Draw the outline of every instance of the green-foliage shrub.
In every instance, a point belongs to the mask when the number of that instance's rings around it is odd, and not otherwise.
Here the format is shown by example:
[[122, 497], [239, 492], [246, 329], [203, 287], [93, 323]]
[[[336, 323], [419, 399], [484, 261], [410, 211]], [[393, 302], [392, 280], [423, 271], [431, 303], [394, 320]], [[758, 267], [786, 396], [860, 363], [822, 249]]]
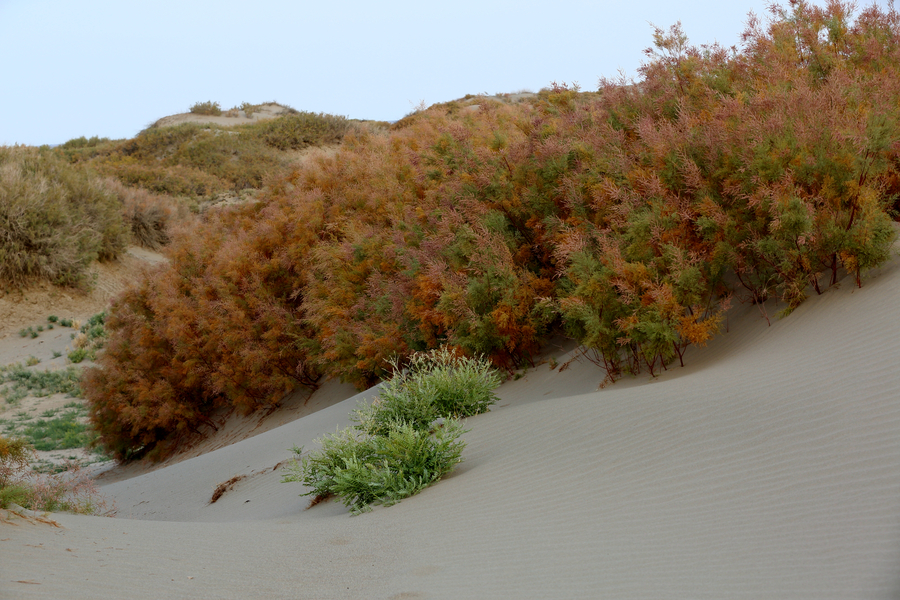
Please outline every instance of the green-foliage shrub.
[[349, 429], [321, 439], [322, 449], [288, 467], [292, 471], [283, 477], [283, 482], [300, 482], [311, 489], [303, 495], [311, 495], [320, 500], [333, 495], [341, 499], [354, 515], [371, 510], [373, 505], [391, 505], [417, 493], [446, 475], [460, 462], [465, 443], [459, 439], [464, 430], [457, 420], [447, 419], [442, 426], [433, 432], [425, 431], [404, 423], [392, 422], [383, 435], [370, 435]]
[[65, 285], [77, 285], [86, 283], [87, 266], [94, 260], [114, 259], [124, 250], [128, 237], [118, 201], [98, 177], [93, 175], [82, 166], [66, 164], [49, 150], [21, 147], [0, 147], [0, 222], [2, 226], [0, 240], [0, 280], [17, 288], [33, 280], [42, 279]]
[[322, 449], [305, 457], [295, 448], [297, 456], [283, 482], [300, 482], [311, 489], [303, 495], [314, 495], [314, 502], [335, 495], [355, 514], [369, 510], [373, 504], [391, 505], [418, 492], [451, 471], [460, 460], [465, 444], [460, 438], [464, 431], [458, 418], [484, 413], [496, 400], [493, 390], [501, 383], [498, 375], [487, 361], [457, 356], [446, 348], [436, 350], [413, 354], [404, 370], [394, 363], [394, 376], [383, 384], [379, 397], [371, 405], [359, 407], [351, 417], [358, 425], [321, 439]]
[[359, 430], [372, 435], [386, 435], [393, 423], [401, 422], [406, 423], [419, 430], [429, 430], [436, 419], [443, 417], [462, 418], [486, 412], [498, 399], [494, 392], [501, 382], [501, 378], [489, 361], [457, 355], [445, 346], [431, 351], [411, 354], [403, 369], [397, 361], [392, 364], [394, 375], [383, 383], [378, 398], [370, 405], [361, 407], [355, 411], [353, 418]]

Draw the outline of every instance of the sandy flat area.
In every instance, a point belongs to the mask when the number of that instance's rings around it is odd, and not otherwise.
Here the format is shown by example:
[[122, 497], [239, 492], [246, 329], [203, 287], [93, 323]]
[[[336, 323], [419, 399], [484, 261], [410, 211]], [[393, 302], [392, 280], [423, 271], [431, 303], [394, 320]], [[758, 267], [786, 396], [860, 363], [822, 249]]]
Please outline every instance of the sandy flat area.
[[[325, 386], [332, 397], [321, 409], [249, 438], [151, 471], [101, 478], [102, 491], [118, 505], [117, 518], [51, 514], [60, 527], [15, 518], [0, 524], [0, 598], [271, 598], [436, 599], [491, 598], [895, 599], [900, 597], [900, 379], [900, 260], [894, 258], [855, 288], [850, 279], [769, 326], [754, 306], [740, 305], [729, 314], [728, 331], [704, 348], [688, 350], [685, 368], [672, 368], [653, 380], [646, 375], [597, 390], [603, 374], [590, 364], [577, 363], [560, 373], [543, 364], [499, 389], [502, 400], [488, 413], [467, 420], [465, 460], [451, 476], [402, 503], [353, 518], [336, 500], [307, 509], [300, 484], [279, 483], [292, 446], [314, 447], [314, 438], [348, 424], [348, 412], [360, 401], [373, 397], [378, 389], [337, 402], [347, 389]], [[218, 483], [244, 476], [213, 505], [209, 500]]]

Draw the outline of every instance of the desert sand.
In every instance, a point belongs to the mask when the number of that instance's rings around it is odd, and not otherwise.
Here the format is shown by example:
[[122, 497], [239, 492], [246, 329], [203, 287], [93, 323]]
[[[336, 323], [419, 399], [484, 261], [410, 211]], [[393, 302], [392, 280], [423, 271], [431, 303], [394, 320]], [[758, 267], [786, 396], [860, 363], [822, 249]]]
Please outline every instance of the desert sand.
[[[727, 332], [685, 355], [685, 368], [671, 368], [655, 379], [645, 375], [598, 389], [603, 373], [588, 362], [576, 362], [560, 373], [545, 362], [499, 388], [500, 402], [488, 413], [467, 420], [465, 460], [448, 478], [399, 504], [354, 517], [336, 500], [308, 508], [300, 483], [279, 483], [292, 445], [314, 448], [316, 437], [347, 425], [350, 409], [377, 394], [377, 389], [333, 403], [350, 392], [337, 384], [326, 384], [316, 410], [265, 432], [153, 470], [112, 471], [100, 478], [101, 491], [119, 506], [116, 518], [51, 514], [58, 526], [14, 517], [0, 524], [0, 598], [354, 598], [535, 598], [741, 598], [900, 598], [900, 318], [900, 259], [895, 258], [869, 274], [860, 290], [846, 277], [837, 288], [811, 298], [787, 318], [767, 323], [756, 306], [738, 304], [728, 315]], [[242, 476], [214, 505], [209, 502], [218, 483]], [[559, 364], [571, 356], [559, 351]]]

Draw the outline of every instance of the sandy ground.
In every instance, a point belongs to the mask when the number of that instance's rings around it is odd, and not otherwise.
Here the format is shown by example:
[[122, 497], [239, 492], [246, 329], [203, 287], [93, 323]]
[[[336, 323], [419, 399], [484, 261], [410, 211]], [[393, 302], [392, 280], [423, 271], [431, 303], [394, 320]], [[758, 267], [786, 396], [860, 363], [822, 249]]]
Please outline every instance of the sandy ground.
[[260, 106], [259, 110], [253, 113], [248, 117], [243, 110], [238, 110], [234, 116], [226, 116], [224, 110], [222, 116], [218, 116], [195, 114], [190, 112], [164, 117], [155, 122], [154, 126], [160, 127], [177, 125], [185, 122], [211, 123], [223, 126], [230, 126], [247, 124], [270, 119], [285, 114], [286, 108], [276, 103], [267, 103]]
[[[279, 483], [292, 446], [315, 447], [314, 438], [348, 424], [348, 412], [377, 389], [335, 403], [348, 389], [325, 386], [326, 401], [294, 400], [315, 405], [303, 416], [248, 438], [153, 470], [111, 471], [101, 478], [102, 491], [119, 506], [116, 519], [53, 513], [57, 526], [11, 516], [0, 522], [0, 598], [432, 598], [674, 598], [897, 599], [900, 595], [900, 321], [896, 316], [900, 289], [900, 258], [871, 273], [860, 290], [849, 279], [769, 326], [753, 306], [739, 306], [728, 316], [729, 332], [685, 356], [687, 366], [597, 389], [603, 374], [590, 364], [576, 363], [561, 373], [544, 364], [500, 388], [501, 401], [488, 413], [467, 420], [465, 462], [446, 479], [399, 504], [353, 518], [336, 500], [307, 509], [300, 483]], [[214, 504], [209, 501], [217, 485], [237, 476], [245, 476]]]
[[[163, 255], [138, 247], [130, 247], [118, 261], [93, 264], [90, 269], [93, 285], [88, 291], [59, 287], [44, 283], [19, 291], [0, 291], [0, 365], [27, 364], [28, 359], [39, 361], [29, 368], [38, 371], [64, 369], [71, 365], [66, 356], [73, 347], [73, 338], [77, 333], [77, 327], [67, 327], [49, 322], [47, 316], [54, 315], [62, 319], [73, 319], [76, 326], [83, 323], [90, 317], [106, 309], [112, 298], [141, 276], [146, 269], [150, 269], [166, 260]], [[62, 394], [43, 397], [28, 396], [12, 404], [0, 397], [0, 433], [6, 432], [6, 428], [11, 422], [18, 429], [41, 418], [48, 411], [59, 411], [68, 405], [84, 401]], [[80, 449], [37, 452], [36, 463], [43, 466], [60, 465], [69, 459], [84, 463], [101, 460], [96, 454]], [[20, 330], [30, 328], [36, 331], [39, 325], [43, 330], [35, 337], [19, 335]], [[75, 367], [81, 368], [91, 363], [83, 362]]]

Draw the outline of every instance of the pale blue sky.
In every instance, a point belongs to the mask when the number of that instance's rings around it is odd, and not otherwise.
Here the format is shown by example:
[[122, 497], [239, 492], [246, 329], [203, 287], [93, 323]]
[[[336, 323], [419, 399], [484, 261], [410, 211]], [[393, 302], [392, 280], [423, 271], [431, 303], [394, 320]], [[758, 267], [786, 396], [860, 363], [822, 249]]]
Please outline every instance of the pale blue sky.
[[157, 0], [137, 3], [120, 0], [0, 0], [0, 144], [57, 144], [77, 136], [130, 137], [160, 117], [185, 111], [196, 101], [215, 100], [226, 108], [248, 101], [254, 103], [275, 100], [303, 110], [382, 120], [398, 120], [422, 100], [427, 104], [455, 99], [466, 94], [510, 92], [526, 88], [535, 91], [553, 82], [577, 82], [586, 90], [596, 89], [599, 76], [615, 76], [620, 69], [632, 76], [643, 59], [642, 50], [652, 44], [652, 23], [666, 28], [680, 19], [692, 43], [737, 44], [749, 10], [764, 17], [766, 0], [700, 0], [682, 3], [655, 0], [607, 1], [549, 0], [458, 0], [454, 2], [326, 0], [315, 1], [195, 2], [188, 0]]

